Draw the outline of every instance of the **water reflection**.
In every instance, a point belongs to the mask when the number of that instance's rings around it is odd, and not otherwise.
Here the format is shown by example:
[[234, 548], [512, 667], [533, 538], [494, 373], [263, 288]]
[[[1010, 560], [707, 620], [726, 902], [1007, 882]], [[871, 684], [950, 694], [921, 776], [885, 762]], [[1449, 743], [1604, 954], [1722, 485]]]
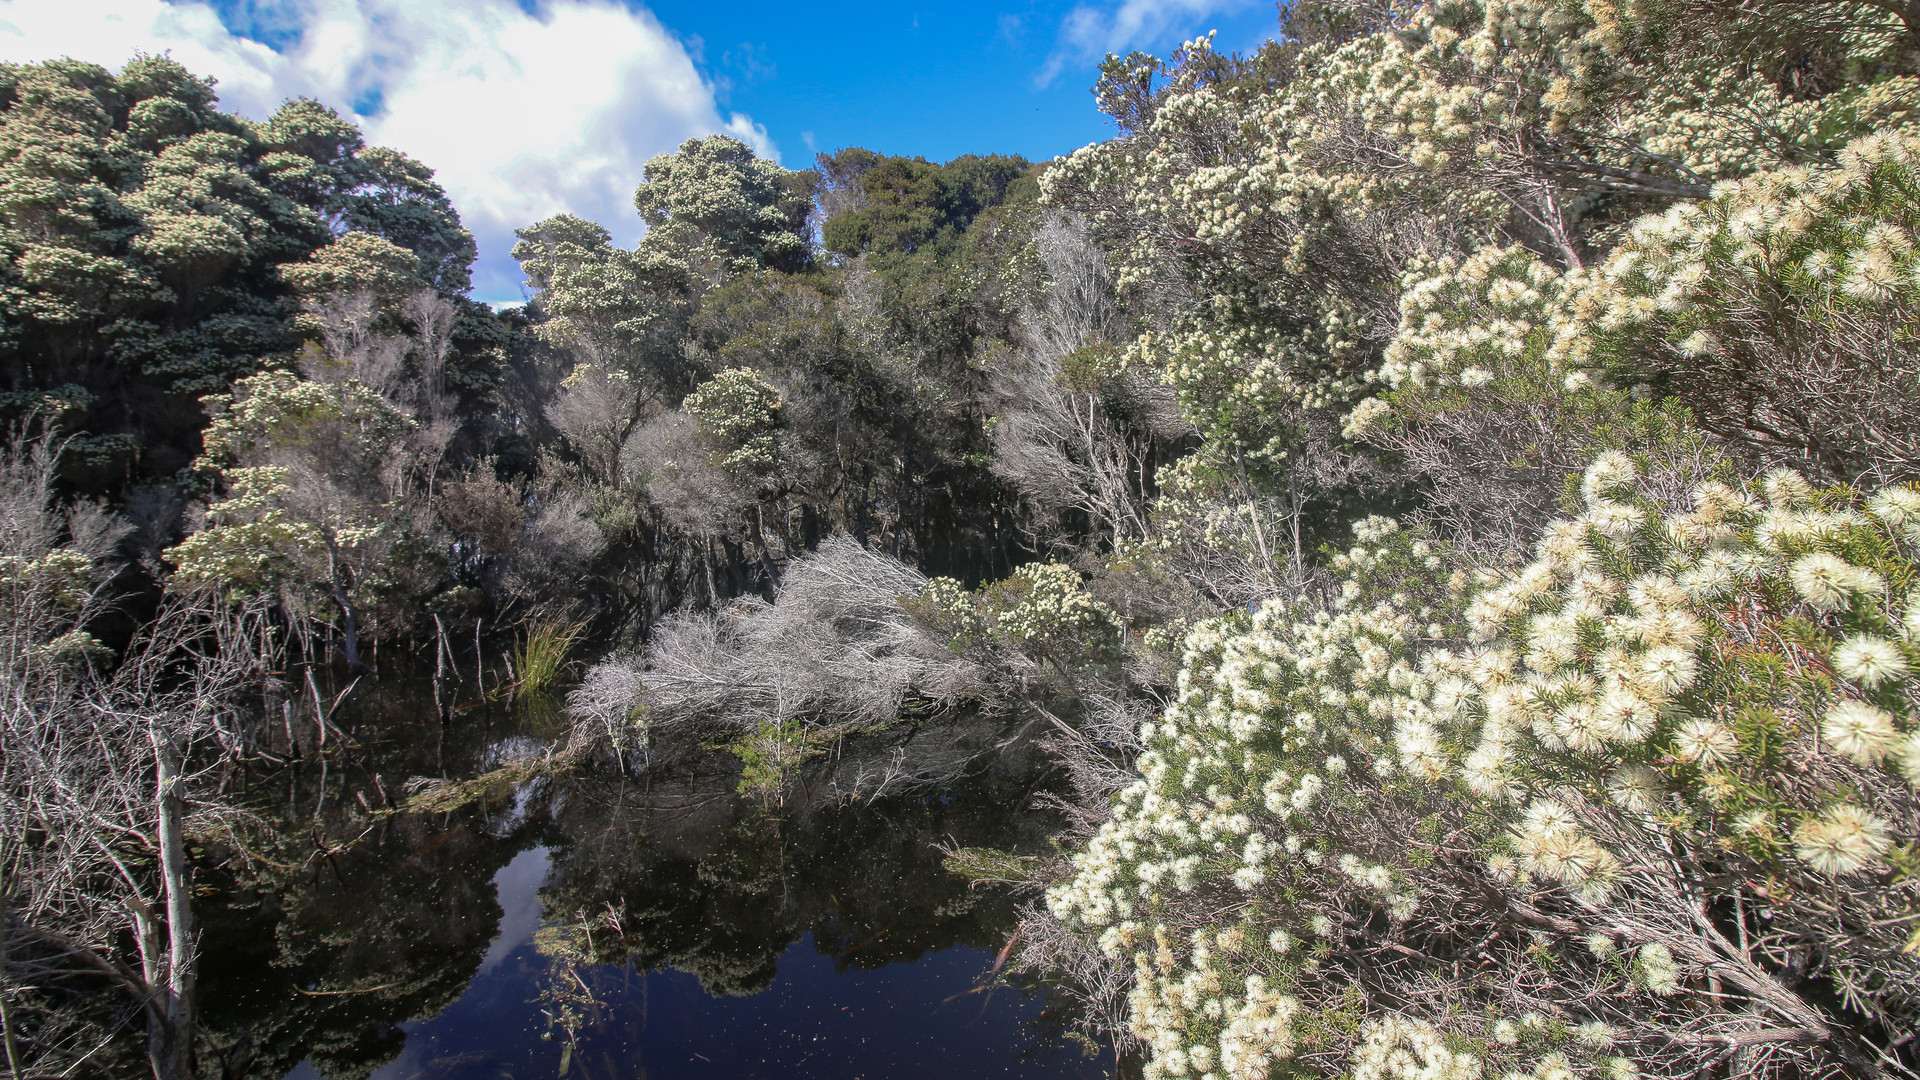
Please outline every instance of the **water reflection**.
[[[309, 859], [287, 852], [226, 883], [205, 919], [204, 1016], [217, 1042], [252, 1033], [263, 1046], [253, 1075], [346, 1078], [829, 1076], [1103, 1076], [1112, 1069], [1048, 1038], [1044, 998], [1006, 987], [976, 992], [1014, 923], [1007, 896], [970, 891], [942, 869], [936, 843], [1041, 851], [1055, 824], [1029, 809], [1046, 772], [1042, 758], [1013, 739], [1004, 753], [945, 788], [864, 802], [832, 797], [835, 781], [865, 755], [952, 754], [953, 732], [898, 731], [846, 752], [776, 814], [736, 795], [730, 757], [709, 755], [638, 777], [592, 773], [525, 783], [448, 814], [383, 816], [372, 812], [412, 776], [468, 776], [540, 748], [524, 719], [476, 710], [445, 729], [397, 695], [359, 723], [357, 754], [283, 777], [296, 815], [326, 807], [310, 841], [330, 853]], [[964, 739], [989, 746], [1011, 734], [983, 720]]]
[[543, 910], [538, 891], [546, 878], [549, 866], [549, 850], [543, 847], [535, 847], [518, 855], [494, 875], [493, 883], [502, 912], [495, 938], [482, 958], [475, 979], [484, 978], [495, 972], [506, 958], [532, 942], [541, 925]]

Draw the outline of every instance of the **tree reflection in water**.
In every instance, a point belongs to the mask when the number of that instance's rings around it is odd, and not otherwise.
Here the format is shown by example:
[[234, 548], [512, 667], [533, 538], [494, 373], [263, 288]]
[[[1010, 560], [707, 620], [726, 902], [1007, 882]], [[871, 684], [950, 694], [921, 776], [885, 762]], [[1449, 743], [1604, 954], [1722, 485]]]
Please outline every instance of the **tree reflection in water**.
[[358, 725], [368, 744], [321, 770], [310, 764], [277, 779], [303, 843], [338, 850], [264, 853], [245, 874], [208, 868], [202, 994], [208, 1031], [222, 1045], [250, 1032], [262, 1046], [252, 1076], [413, 1077], [752, 1075], [1107, 1075], [1113, 1068], [1058, 1047], [1039, 996], [1008, 987], [973, 994], [1016, 921], [1011, 896], [970, 889], [943, 869], [938, 844], [1041, 851], [1058, 824], [1030, 807], [1049, 774], [1043, 754], [1019, 737], [941, 787], [867, 801], [833, 794], [862, 771], [858, 756], [949, 761], [1018, 733], [996, 720], [893, 730], [820, 765], [776, 812], [735, 794], [739, 774], [730, 755], [701, 755], [636, 776], [590, 771], [528, 782], [447, 814], [369, 814], [414, 775], [471, 775], [542, 748], [525, 717], [466, 715], [444, 730], [398, 686], [375, 702]]

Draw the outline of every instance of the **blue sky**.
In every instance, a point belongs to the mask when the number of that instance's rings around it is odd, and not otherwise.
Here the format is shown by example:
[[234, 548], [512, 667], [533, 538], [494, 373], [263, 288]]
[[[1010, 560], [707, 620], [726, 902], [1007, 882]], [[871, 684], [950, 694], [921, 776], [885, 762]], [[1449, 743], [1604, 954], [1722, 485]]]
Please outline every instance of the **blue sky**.
[[[663, 22], [685, 37], [698, 37], [703, 62], [728, 105], [767, 127], [787, 164], [797, 167], [811, 157], [808, 142], [824, 151], [854, 144], [885, 153], [917, 154], [941, 161], [968, 152], [1010, 152], [1038, 159], [1062, 154], [1112, 133], [1089, 94], [1099, 56], [1112, 44], [1164, 53], [1188, 38], [1217, 27], [1223, 48], [1244, 48], [1265, 39], [1277, 23], [1273, 5], [1265, 0], [1199, 4], [1134, 4], [1144, 24], [1134, 31], [1112, 25], [1125, 5], [1051, 2], [809, 5], [665, 0], [651, 6]], [[1088, 27], [1073, 40], [1067, 23], [1078, 12]]]
[[678, 0], [163, 0], [0, 0], [0, 59], [24, 62], [69, 56], [117, 67], [136, 51], [169, 52], [195, 72], [216, 77], [224, 105], [258, 120], [291, 95], [316, 96], [357, 121], [373, 143], [396, 147], [434, 167], [480, 244], [474, 294], [495, 303], [521, 299], [519, 275], [508, 254], [514, 228], [563, 211], [602, 222], [625, 244], [642, 234], [629, 200], [644, 161], [690, 137], [726, 130], [793, 168], [810, 165], [814, 151], [853, 146], [943, 160], [968, 152], [1016, 153], [1041, 161], [1111, 134], [1087, 92], [1107, 51], [1166, 51], [1211, 28], [1221, 49], [1249, 50], [1272, 33], [1277, 20], [1271, 0], [1005, 0], [1000, 4], [812, 4]]

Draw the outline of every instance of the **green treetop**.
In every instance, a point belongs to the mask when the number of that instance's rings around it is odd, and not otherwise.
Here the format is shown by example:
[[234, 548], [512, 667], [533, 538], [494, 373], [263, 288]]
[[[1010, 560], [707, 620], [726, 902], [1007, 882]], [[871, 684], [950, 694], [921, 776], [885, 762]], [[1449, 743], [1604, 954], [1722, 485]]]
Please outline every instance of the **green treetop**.
[[792, 172], [756, 157], [751, 148], [730, 136], [715, 135], [684, 142], [677, 152], [655, 156], [644, 168], [645, 182], [636, 190], [634, 204], [650, 230], [642, 249], [677, 252], [696, 264], [707, 263], [716, 271], [730, 273], [763, 268], [792, 271], [804, 268], [811, 258], [805, 223], [811, 208], [810, 174]]
[[379, 235], [413, 252], [417, 277], [448, 295], [465, 289], [474, 246], [427, 168], [394, 151], [366, 148], [357, 129], [320, 104], [296, 99], [260, 125], [218, 110], [213, 85], [166, 57], [137, 57], [120, 72], [72, 61], [0, 66], [0, 378], [10, 411], [40, 411], [50, 390], [65, 404], [57, 418], [74, 437], [64, 458], [71, 480], [104, 487], [134, 470], [167, 476], [193, 458], [193, 435], [205, 421], [195, 400], [294, 352], [297, 300], [278, 270], [352, 233]]

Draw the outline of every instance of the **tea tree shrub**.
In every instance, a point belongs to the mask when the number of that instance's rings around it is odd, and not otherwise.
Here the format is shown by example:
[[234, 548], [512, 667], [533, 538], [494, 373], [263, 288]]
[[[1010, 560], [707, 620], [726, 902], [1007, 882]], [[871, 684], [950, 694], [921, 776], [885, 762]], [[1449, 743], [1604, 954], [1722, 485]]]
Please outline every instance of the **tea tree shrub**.
[[1552, 522], [1523, 567], [1471, 572], [1385, 518], [1366, 519], [1336, 563], [1343, 591], [1327, 606], [1273, 602], [1193, 632], [1173, 707], [1145, 730], [1140, 779], [1115, 797], [1111, 818], [1075, 857], [1075, 875], [1048, 892], [1050, 908], [1133, 968], [1132, 1025], [1152, 1050], [1149, 1076], [1254, 1077], [1297, 1066], [1370, 1078], [1688, 1075], [1731, 1059], [1751, 1073], [1873, 1075], [1920, 1016], [1920, 853], [1919, 597], [1920, 489], [1819, 489], [1785, 469], [1740, 487], [1708, 481], [1676, 512], [1646, 497], [1633, 459], [1609, 452], [1584, 472], [1580, 515]]
[[1629, 379], [1647, 378], [1685, 402], [1705, 427], [1735, 443], [1833, 479], [1909, 477], [1920, 464], [1920, 383], [1910, 356], [1917, 299], [1915, 229], [1920, 222], [1920, 136], [1898, 131], [1856, 140], [1839, 153], [1834, 167], [1793, 166], [1717, 186], [1711, 199], [1683, 203], [1635, 222], [1625, 240], [1571, 300], [1571, 314], [1585, 339], [1572, 346], [1586, 359]]

